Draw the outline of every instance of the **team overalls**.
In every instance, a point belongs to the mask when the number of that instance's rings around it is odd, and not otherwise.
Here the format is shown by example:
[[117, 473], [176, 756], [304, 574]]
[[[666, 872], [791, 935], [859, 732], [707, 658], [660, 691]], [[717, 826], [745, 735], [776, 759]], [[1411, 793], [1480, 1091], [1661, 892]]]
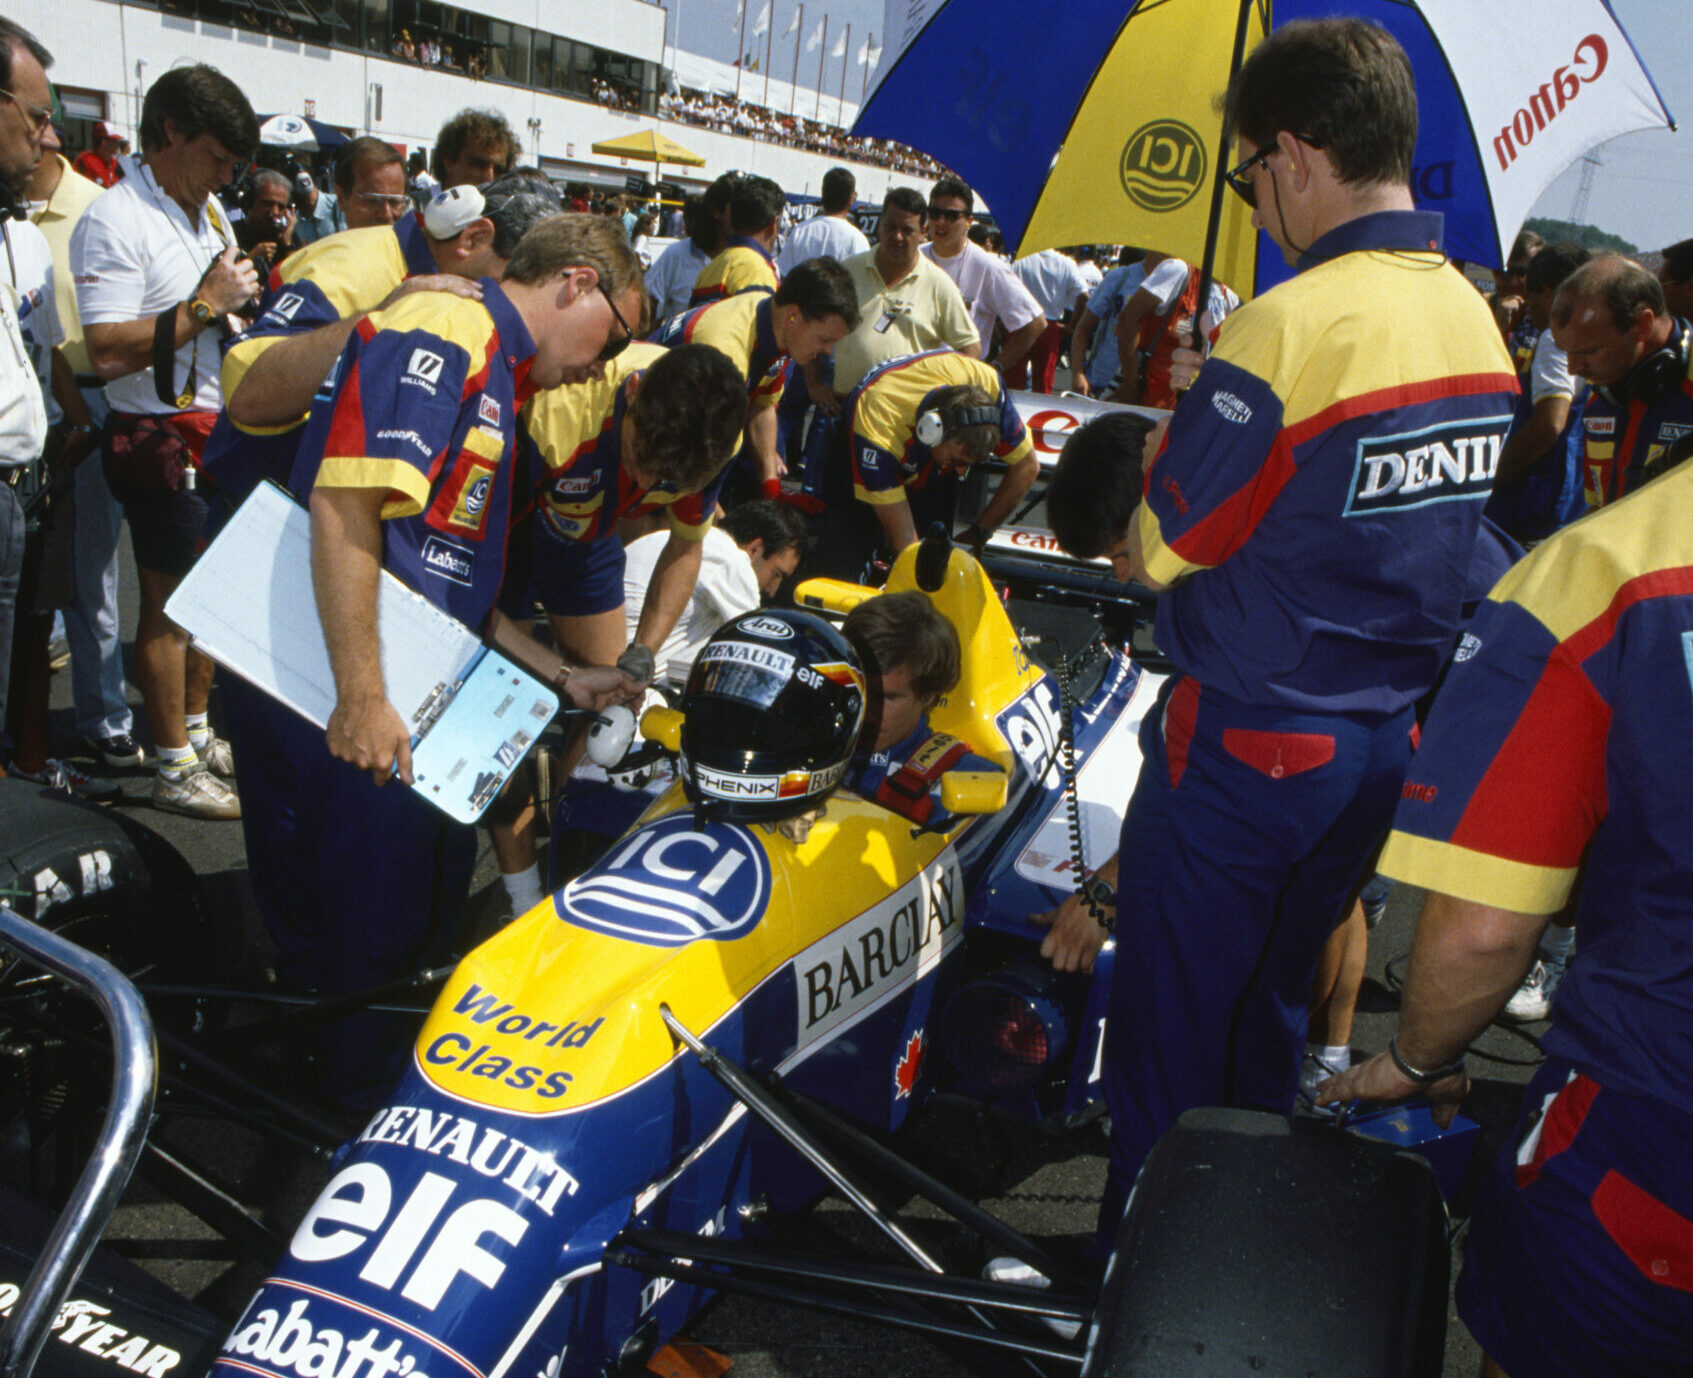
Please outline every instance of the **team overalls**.
[[1302, 257], [1299, 274], [1229, 317], [1196, 383], [1180, 403], [1130, 529], [1150, 578], [1169, 586], [1158, 602], [1156, 639], [1177, 668], [1142, 729], [1143, 766], [1123, 824], [1114, 976], [1103, 1074], [1112, 1120], [1112, 1159], [1100, 1231], [1109, 1240], [1145, 1153], [1185, 1108], [1211, 1104], [1289, 1111], [1294, 1099], [1314, 965], [1368, 856], [1390, 821], [1409, 755], [1412, 708], [1451, 651], [1476, 533], [1517, 389], [1509, 358], [1481, 298], [1439, 255], [1440, 216], [1386, 211], [1348, 222], [1324, 236]]

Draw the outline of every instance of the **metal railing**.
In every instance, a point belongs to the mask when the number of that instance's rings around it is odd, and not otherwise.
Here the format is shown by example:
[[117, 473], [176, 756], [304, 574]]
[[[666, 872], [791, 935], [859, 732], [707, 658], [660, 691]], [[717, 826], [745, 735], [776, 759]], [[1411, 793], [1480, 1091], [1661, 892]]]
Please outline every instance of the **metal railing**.
[[0, 942], [89, 995], [112, 1033], [113, 1071], [108, 1109], [91, 1157], [0, 1334], [0, 1378], [28, 1378], [62, 1304], [74, 1286], [129, 1181], [144, 1144], [154, 1102], [157, 1062], [153, 1025], [144, 1002], [131, 983], [111, 963], [24, 918], [0, 904]]

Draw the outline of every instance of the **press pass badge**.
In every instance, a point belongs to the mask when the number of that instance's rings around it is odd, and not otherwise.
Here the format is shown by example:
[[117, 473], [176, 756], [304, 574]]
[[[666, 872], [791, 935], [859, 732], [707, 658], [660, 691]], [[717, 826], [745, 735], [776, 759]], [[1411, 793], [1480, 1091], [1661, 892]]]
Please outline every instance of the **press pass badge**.
[[890, 311], [884, 311], [873, 327], [875, 333], [886, 333], [891, 327], [895, 320], [895, 314]]

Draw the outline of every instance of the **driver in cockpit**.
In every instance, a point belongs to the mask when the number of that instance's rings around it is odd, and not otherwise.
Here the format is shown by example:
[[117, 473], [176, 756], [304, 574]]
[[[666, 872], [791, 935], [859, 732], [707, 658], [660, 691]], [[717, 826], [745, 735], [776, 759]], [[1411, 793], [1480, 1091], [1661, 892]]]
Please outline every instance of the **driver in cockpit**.
[[920, 590], [884, 594], [861, 603], [847, 615], [841, 630], [864, 662], [869, 691], [867, 716], [857, 746], [842, 782], [845, 787], [923, 826], [946, 832], [956, 820], [941, 805], [941, 778], [946, 771], [1000, 771], [996, 764], [973, 753], [965, 742], [929, 727], [927, 712], [959, 682], [962, 655], [955, 628]]

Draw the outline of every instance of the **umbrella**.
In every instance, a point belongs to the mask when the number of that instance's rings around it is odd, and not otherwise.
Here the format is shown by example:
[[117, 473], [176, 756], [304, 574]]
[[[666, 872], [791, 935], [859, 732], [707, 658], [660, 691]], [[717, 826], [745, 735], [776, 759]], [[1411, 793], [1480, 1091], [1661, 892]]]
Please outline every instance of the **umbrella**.
[[658, 171], [660, 163], [669, 163], [682, 166], [703, 167], [706, 159], [657, 131], [649, 129], [614, 139], [594, 143], [590, 149], [596, 154], [653, 163], [655, 168], [654, 181], [660, 180]]
[[[1222, 174], [1232, 161], [1222, 144], [1219, 100], [1242, 56], [1276, 24], [1334, 13], [1334, 0], [1080, 0], [1040, 10], [1039, 63], [1029, 65], [1027, 48], [986, 37], [1027, 30], [1024, 0], [913, 0], [906, 42], [865, 104], [853, 132], [900, 139], [960, 171], [992, 209], [1006, 240], [1024, 254], [1046, 247], [1095, 242], [1140, 244], [1202, 263], [1246, 298], [1287, 276], [1279, 251], [1251, 230], [1249, 208], [1225, 192]], [[1604, 0], [1541, 0], [1533, 6], [1492, 0], [1347, 0], [1346, 12], [1380, 22], [1405, 46], [1416, 75], [1420, 113], [1412, 190], [1420, 208], [1444, 212], [1448, 254], [1499, 268], [1519, 226], [1550, 182], [1595, 144], [1637, 129], [1674, 125], [1638, 56]]]
[[262, 118], [260, 129], [260, 145], [282, 148], [290, 151], [309, 152], [336, 148], [349, 142], [348, 137], [332, 126], [307, 117], [289, 114], [277, 114]]

